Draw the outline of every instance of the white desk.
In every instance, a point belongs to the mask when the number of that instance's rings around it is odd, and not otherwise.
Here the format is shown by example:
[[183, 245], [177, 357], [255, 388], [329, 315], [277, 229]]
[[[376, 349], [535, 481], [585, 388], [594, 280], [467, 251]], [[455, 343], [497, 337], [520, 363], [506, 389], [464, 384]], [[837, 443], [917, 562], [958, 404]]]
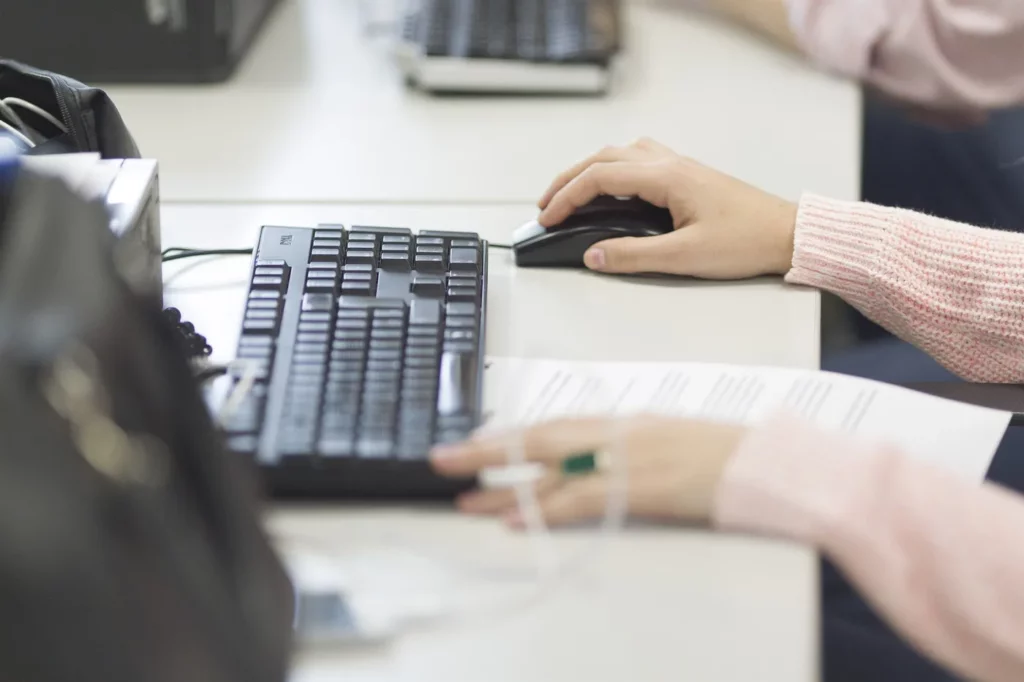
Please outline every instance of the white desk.
[[111, 93], [145, 154], [161, 160], [163, 198], [175, 201], [326, 201], [428, 203], [518, 203], [534, 201], [557, 171], [606, 144], [623, 144], [644, 135], [792, 199], [806, 189], [844, 198], [855, 198], [859, 183], [859, 92], [850, 84], [834, 80], [736, 30], [675, 8], [630, 2], [628, 52], [612, 95], [599, 99], [436, 98], [408, 91], [389, 53], [360, 34], [356, 0], [286, 0], [235, 79], [224, 87], [111, 87]]
[[[808, 549], [670, 528], [643, 528], [616, 537], [589, 571], [531, 606], [494, 619], [472, 619], [450, 627], [425, 629], [400, 638], [389, 647], [329, 655], [304, 655], [297, 661], [294, 682], [326, 682], [340, 679], [397, 682], [527, 682], [692, 680], [702, 682], [810, 682], [815, 679], [818, 643], [816, 561]], [[785, 289], [776, 281], [716, 285], [659, 283], [598, 277], [584, 273], [516, 270], [506, 252], [491, 255], [488, 342], [489, 354], [568, 358], [712, 360], [817, 367], [818, 294]], [[270, 525], [280, 535], [356, 554], [382, 545], [430, 549], [449, 567], [474, 561], [496, 566], [528, 566], [529, 549], [524, 538], [509, 534], [495, 522], [460, 518], [449, 512], [406, 509], [275, 510]], [[502, 207], [318, 205], [171, 205], [164, 208], [164, 246], [234, 247], [253, 244], [260, 224], [313, 224], [319, 221], [404, 225], [420, 228], [472, 229], [499, 243], [532, 209], [529, 205]], [[167, 303], [179, 306], [214, 345], [218, 358], [232, 357], [249, 263], [244, 257], [168, 267]], [[591, 539], [587, 531], [558, 534], [557, 549], [570, 554]]]

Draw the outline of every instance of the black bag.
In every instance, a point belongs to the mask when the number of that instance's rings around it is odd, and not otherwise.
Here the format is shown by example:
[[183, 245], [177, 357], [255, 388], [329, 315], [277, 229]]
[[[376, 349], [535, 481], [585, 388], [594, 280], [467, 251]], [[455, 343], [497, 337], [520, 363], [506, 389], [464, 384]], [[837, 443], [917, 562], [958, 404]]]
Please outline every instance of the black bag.
[[138, 299], [118, 274], [116, 247], [102, 206], [81, 200], [56, 179], [19, 171], [0, 223], [0, 625], [0, 679], [35, 682], [281, 682], [286, 677], [294, 603], [292, 588], [261, 527], [256, 501], [256, 476], [246, 461], [225, 452], [171, 327], [155, 302]]
[[139, 151], [113, 102], [103, 90], [85, 85], [65, 76], [27, 66], [11, 60], [0, 59], [0, 100], [12, 97], [24, 100], [38, 106], [63, 123], [68, 132], [63, 133], [45, 120], [29, 111], [20, 110], [16, 112], [36, 134], [27, 134], [37, 146], [27, 153], [34, 154], [80, 152], [99, 152], [103, 158], [139, 158]]

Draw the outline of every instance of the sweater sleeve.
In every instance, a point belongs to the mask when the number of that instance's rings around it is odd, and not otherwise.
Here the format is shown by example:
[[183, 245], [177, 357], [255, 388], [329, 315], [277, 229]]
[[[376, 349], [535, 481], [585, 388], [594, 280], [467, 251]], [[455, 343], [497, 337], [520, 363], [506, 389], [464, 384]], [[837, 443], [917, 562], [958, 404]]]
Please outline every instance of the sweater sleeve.
[[993, 109], [1024, 102], [1024, 5], [1017, 0], [798, 0], [787, 0], [792, 27], [808, 54], [840, 73], [858, 78], [899, 99], [939, 109]]
[[818, 432], [801, 423], [779, 420], [752, 432], [728, 465], [718, 490], [712, 521], [721, 528], [787, 538], [818, 547], [837, 564], [881, 614], [920, 651], [970, 679], [992, 682], [1024, 680], [1024, 499], [992, 484], [979, 485], [933, 468], [892, 449], [851, 443], [846, 437]]
[[965, 379], [981, 382], [1024, 383], [1024, 235], [971, 227], [906, 211], [807, 196], [801, 202], [796, 228], [793, 265], [786, 281], [823, 289], [837, 294], [873, 320], [932, 355], [936, 360]]

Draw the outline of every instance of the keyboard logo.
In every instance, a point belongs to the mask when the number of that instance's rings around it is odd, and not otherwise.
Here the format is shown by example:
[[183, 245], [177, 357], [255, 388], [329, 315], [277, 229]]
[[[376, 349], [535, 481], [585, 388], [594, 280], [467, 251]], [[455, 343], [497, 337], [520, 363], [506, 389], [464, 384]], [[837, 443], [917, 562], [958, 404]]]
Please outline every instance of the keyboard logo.
[[292, 245], [293, 235], [284, 235], [280, 237], [280, 241], [279, 246], [288, 246]]

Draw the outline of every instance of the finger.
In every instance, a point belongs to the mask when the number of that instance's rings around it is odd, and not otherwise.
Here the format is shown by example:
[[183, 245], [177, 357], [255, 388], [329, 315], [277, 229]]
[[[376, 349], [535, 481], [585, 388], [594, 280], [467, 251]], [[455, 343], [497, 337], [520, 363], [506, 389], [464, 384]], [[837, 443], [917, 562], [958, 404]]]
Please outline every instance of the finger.
[[622, 147], [608, 146], [571, 167], [558, 175], [546, 191], [538, 203], [540, 209], [544, 210], [557, 192], [588, 168], [596, 163], [607, 163], [638, 158], [643, 155], [643, 150], [634, 146], [628, 147]]
[[[566, 525], [602, 517], [607, 509], [609, 490], [609, 484], [606, 476], [592, 475], [573, 480], [554, 490], [540, 499], [540, 512], [546, 523], [551, 526]], [[505, 521], [514, 528], [522, 529], [527, 526], [521, 509], [515, 509], [505, 514]]]
[[[504, 489], [482, 490], [469, 492], [459, 497], [457, 501], [457, 505], [460, 511], [470, 514], [485, 515], [492, 515], [504, 513], [517, 506], [518, 500], [517, 492], [514, 487]], [[549, 494], [565, 481], [564, 477], [558, 474], [549, 474], [540, 479], [534, 486], [535, 494], [539, 497]]]
[[570, 455], [597, 450], [608, 440], [609, 422], [602, 419], [576, 419], [553, 421], [509, 434], [487, 434], [463, 443], [435, 448], [431, 455], [432, 464], [439, 473], [450, 476], [465, 476], [475, 474], [485, 467], [501, 465], [514, 460], [520, 450], [525, 460], [553, 466]]
[[538, 221], [545, 227], [556, 225], [564, 221], [579, 208], [591, 202], [600, 195], [637, 196], [653, 204], [664, 207], [667, 203], [668, 172], [663, 164], [645, 162], [595, 163], [577, 176], [556, 194], [539, 216]]
[[612, 273], [652, 273], [687, 274], [686, 259], [688, 251], [689, 236], [684, 229], [668, 234], [649, 237], [631, 237], [608, 240], [593, 245], [584, 255], [584, 263], [590, 269], [601, 272]]

